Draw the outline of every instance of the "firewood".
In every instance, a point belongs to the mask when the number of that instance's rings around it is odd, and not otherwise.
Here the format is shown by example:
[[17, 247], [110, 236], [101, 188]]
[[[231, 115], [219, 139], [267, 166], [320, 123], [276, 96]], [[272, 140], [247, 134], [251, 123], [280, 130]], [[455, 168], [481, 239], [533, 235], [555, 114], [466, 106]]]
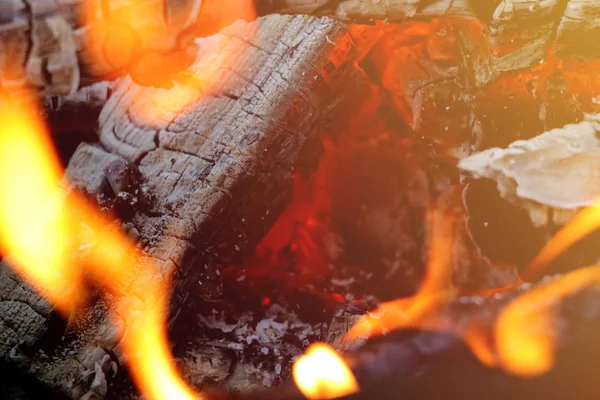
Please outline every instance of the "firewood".
[[[557, 331], [552, 336], [556, 341], [556, 355], [554, 367], [546, 374], [531, 378], [524, 378], [507, 372], [501, 368], [488, 367], [478, 360], [456, 330], [464, 332], [470, 327], [476, 326], [485, 335], [491, 334], [501, 312], [513, 301], [544, 284], [543, 282], [532, 286], [528, 284], [491, 297], [465, 297], [456, 299], [445, 306], [437, 313], [438, 328], [407, 329], [391, 333], [385, 336], [357, 344], [354, 349], [343, 355], [358, 381], [361, 388], [361, 392], [341, 398], [349, 400], [374, 399], [397, 399], [399, 393], [412, 399], [457, 399], [468, 400], [481, 398], [504, 399], [508, 397], [518, 399], [544, 398], [559, 399], [570, 397], [585, 399], [594, 399], [600, 388], [594, 374], [600, 362], [600, 349], [597, 344], [596, 335], [598, 327], [598, 300], [599, 288], [597, 284], [589, 286], [559, 300], [551, 308], [550, 317]], [[220, 393], [215, 394], [215, 399], [242, 400], [260, 399], [299, 400], [304, 398], [292, 382], [267, 393], [233, 395]]]
[[493, 67], [501, 72], [531, 66], [543, 59], [549, 47], [561, 57], [599, 58], [600, 54], [600, 44], [591, 38], [600, 34], [600, 24], [597, 19], [600, 12], [600, 4], [583, 0], [573, 0], [565, 2], [552, 1], [498, 0], [435, 0], [431, 1], [397, 0], [380, 1], [366, 0], [255, 0], [259, 13], [302, 13], [318, 15], [326, 15], [346, 21], [367, 23], [379, 20], [390, 22], [400, 22], [410, 20], [419, 20], [445, 17], [476, 19], [482, 22], [487, 28], [491, 47], [489, 53], [493, 60]]
[[[211, 1], [190, 0], [175, 2], [166, 1], [166, 12], [157, 13], [142, 38], [136, 31], [131, 31], [134, 37], [123, 39], [138, 43], [128, 54], [110, 55], [110, 41], [120, 39], [111, 37], [111, 16], [119, 12], [125, 4], [118, 1], [108, 2], [109, 8], [100, 8], [100, 2], [45, 3], [34, 0], [3, 0], [0, 48], [0, 88], [10, 89], [27, 83], [46, 95], [65, 95], [98, 79], [123, 75], [127, 72], [160, 68], [160, 57], [178, 58], [182, 66], [191, 61], [189, 50], [193, 45], [190, 31], [204, 33], [202, 26], [208, 23], [202, 17], [202, 12], [208, 9], [206, 18], [214, 18], [209, 12]], [[426, 1], [392, 0], [383, 2], [368, 0], [253, 0], [257, 10], [261, 15], [273, 13], [308, 14], [333, 17], [345, 21], [371, 23], [376, 20], [396, 22], [444, 17], [478, 19], [488, 29], [490, 47], [486, 50], [493, 61], [493, 69], [499, 72], [528, 67], [543, 59], [549, 47], [561, 57], [596, 58], [600, 57], [600, 44], [591, 39], [600, 32], [597, 16], [600, 12], [600, 4], [581, 0], [572, 0], [567, 2], [510, 0], [459, 1], [443, 0]], [[84, 16], [89, 15], [89, 7], [98, 7], [94, 21], [86, 20]], [[92, 32], [98, 32], [103, 39], [93, 45], [89, 39]], [[140, 10], [149, 3], [140, 0], [136, 5]], [[141, 71], [138, 81], [145, 81]]]
[[[555, 365], [548, 373], [532, 378], [525, 378], [508, 373], [501, 368], [491, 368], [486, 366], [475, 357], [460, 336], [444, 330], [451, 327], [465, 333], [471, 327], [476, 327], [493, 344], [493, 330], [500, 314], [507, 306], [529, 292], [562, 277], [554, 277], [533, 286], [527, 284], [510, 291], [487, 298], [474, 297], [458, 299], [440, 310], [439, 329], [408, 330], [375, 340], [350, 356], [349, 361], [356, 364], [355, 374], [365, 379], [364, 393], [348, 397], [353, 399], [370, 398], [393, 398], [392, 393], [406, 393], [417, 399], [443, 398], [458, 399], [476, 399], [485, 394], [485, 398], [502, 399], [508, 396], [519, 399], [536, 398], [540, 397], [557, 399], [572, 396], [576, 398], [589, 399], [594, 398], [599, 383], [590, 378], [600, 362], [599, 349], [595, 339], [598, 325], [598, 284], [591, 284], [557, 301], [550, 308], [549, 317], [554, 328], [551, 335], [556, 345]], [[551, 304], [552, 299], [538, 300], [541, 307]], [[389, 374], [387, 379], [380, 380], [386, 370]], [[375, 379], [370, 384], [366, 383], [370, 377]]]
[[[131, 104], [158, 93], [167, 97], [169, 90], [140, 87], [129, 78], [120, 83], [101, 113], [99, 133], [102, 146], [82, 144], [72, 157], [66, 174], [75, 186], [87, 192], [102, 204], [112, 195], [125, 194], [150, 197], [127, 209], [124, 224], [138, 239], [149, 260], [158, 264], [165, 275], [175, 274], [172, 304], [174, 317], [193, 287], [198, 287], [205, 298], [210, 299], [221, 294], [220, 265], [234, 261], [252, 247], [269, 228], [291, 198], [293, 169], [302, 166], [298, 156], [305, 142], [314, 137], [319, 123], [348, 92], [337, 84], [344, 78], [349, 83], [358, 72], [352, 61], [371, 43], [367, 30], [354, 37], [345, 25], [326, 18], [282, 16], [269, 16], [252, 23], [241, 22], [202, 42], [192, 72], [209, 66], [219, 72], [199, 99], [182, 111], [159, 115], [150, 123], [138, 114], [140, 104]], [[88, 310], [75, 330], [61, 340], [64, 329], [49, 333], [51, 307], [5, 267], [0, 270], [0, 277], [10, 283], [1, 286], [3, 304], [2, 355], [10, 353], [24, 369], [35, 372], [40, 380], [76, 398], [86, 393], [93, 378], [94, 365], [111, 366], [114, 346], [102, 301]], [[48, 359], [32, 353], [22, 353], [19, 346], [36, 342], [44, 335], [51, 336], [53, 357]], [[139, 191], [128, 192], [131, 185], [119, 181], [127, 168], [139, 172]], [[227, 42], [228, 54], [221, 52]], [[24, 308], [29, 314], [19, 314]]]

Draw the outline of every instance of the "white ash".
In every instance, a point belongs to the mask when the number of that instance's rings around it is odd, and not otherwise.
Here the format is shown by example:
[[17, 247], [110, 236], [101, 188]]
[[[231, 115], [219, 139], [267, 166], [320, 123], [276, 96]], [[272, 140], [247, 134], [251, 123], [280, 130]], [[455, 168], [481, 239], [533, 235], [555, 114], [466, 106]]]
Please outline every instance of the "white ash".
[[198, 387], [215, 384], [242, 391], [263, 389], [280, 383], [289, 378], [293, 361], [306, 350], [311, 343], [323, 339], [326, 326], [322, 323], [311, 324], [300, 320], [297, 314], [277, 304], [272, 304], [259, 320], [251, 311], [240, 312], [234, 318], [214, 309], [209, 315], [199, 315], [198, 319], [201, 329], [201, 335], [194, 340], [181, 358], [182, 369], [186, 378]]

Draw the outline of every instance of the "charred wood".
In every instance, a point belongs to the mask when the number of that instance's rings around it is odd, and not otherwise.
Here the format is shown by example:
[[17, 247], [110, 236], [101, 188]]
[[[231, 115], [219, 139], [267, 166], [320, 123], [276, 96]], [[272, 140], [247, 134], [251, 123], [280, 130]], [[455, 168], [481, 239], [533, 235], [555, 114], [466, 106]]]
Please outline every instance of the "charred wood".
[[[129, 198], [122, 223], [136, 237], [149, 260], [162, 266], [163, 275], [175, 274], [173, 293], [173, 319], [193, 286], [197, 286], [206, 299], [218, 297], [221, 291], [220, 265], [234, 261], [254, 245], [272, 224], [291, 197], [292, 172], [303, 144], [316, 134], [318, 123], [346, 94], [337, 83], [357, 72], [353, 62], [370, 43], [367, 32], [354, 39], [346, 26], [333, 20], [310, 17], [270, 16], [253, 23], [241, 22], [202, 42], [192, 70], [210, 67], [217, 71], [208, 92], [182, 111], [154, 115], [150, 124], [139, 113], [147, 105], [143, 101], [156, 94], [169, 95], [168, 90], [140, 87], [128, 78], [119, 84], [100, 116], [100, 146], [81, 145], [71, 159], [67, 175], [77, 189], [87, 192], [101, 204], [112, 196]], [[3, 268], [0, 273], [18, 283], [3, 286], [2, 298], [6, 304], [3, 355], [15, 348], [21, 366], [38, 374], [40, 380], [77, 398], [88, 392], [95, 363], [109, 367], [114, 361], [114, 341], [101, 301], [87, 311], [82, 324], [57, 337], [50, 347], [51, 358], [23, 355], [18, 346], [34, 343], [47, 334], [51, 309], [29, 286], [21, 283], [10, 270]], [[9, 328], [19, 313], [9, 310], [14, 303], [28, 308], [27, 303], [12, 299], [16, 294], [44, 307], [41, 312], [33, 309], [31, 319], [13, 326], [28, 328], [13, 332]], [[120, 181], [128, 168], [139, 173], [138, 188]], [[214, 52], [228, 42], [228, 54]], [[120, 165], [122, 172], [110, 170]]]
[[[178, 65], [172, 72], [182, 70], [193, 61], [193, 37], [207, 35], [205, 26], [215, 19], [214, 5], [220, 2], [194, 0], [180, 1], [165, 1], [165, 12], [157, 11], [143, 35], [127, 27], [111, 26], [111, 18], [128, 5], [118, 1], [107, 2], [108, 7], [101, 7], [102, 2], [60, 2], [51, 3], [35, 1], [3, 0], [0, 22], [1, 38], [0, 87], [6, 90], [29, 85], [46, 95], [64, 95], [103, 77], [117, 77], [131, 72], [138, 83], [166, 84], [144, 76], [162, 65], [160, 60], [167, 57]], [[328, 0], [254, 0], [258, 14], [282, 13], [330, 16], [345, 21], [372, 23], [376, 20], [398, 22], [446, 17], [478, 20], [485, 28], [489, 37], [479, 50], [490, 60], [488, 73], [492, 75], [533, 65], [544, 58], [549, 48], [563, 58], [598, 58], [600, 51], [597, 41], [591, 40], [599, 31], [598, 18], [600, 6], [592, 2], [579, 0], [563, 1], [512, 1], [488, 0], [484, 1], [456, 0], [419, 1], [395, 0], [382, 2], [361, 0], [332, 1]], [[111, 52], [110, 44], [120, 40], [138, 44], [123, 52]], [[228, 23], [247, 15], [237, 15], [235, 9]], [[140, 1], [134, 6], [142, 9], [150, 3]], [[115, 36], [119, 32], [126, 32], [125, 37]], [[90, 41], [91, 34], [100, 40]], [[94, 14], [94, 19], [85, 19]]]
[[596, 58], [600, 55], [600, 48], [596, 41], [589, 39], [600, 32], [600, 25], [596, 22], [600, 11], [600, 5], [588, 1], [574, 0], [564, 2], [558, 1], [539, 1], [487, 0], [481, 1], [459, 0], [416, 1], [408, 0], [375, 1], [363, 0], [344, 0], [340, 1], [318, 0], [309, 1], [301, 0], [255, 0], [259, 13], [303, 13], [329, 16], [346, 21], [373, 23], [376, 19], [388, 22], [401, 22], [445, 17], [462, 18], [478, 20], [486, 29], [490, 39], [478, 50], [490, 60], [490, 72], [496, 74], [506, 71], [528, 67], [543, 59], [548, 49], [552, 49], [557, 55], [567, 58], [571, 57]]
[[[600, 388], [594, 374], [600, 362], [600, 349], [595, 338], [600, 318], [598, 303], [599, 286], [595, 285], [563, 299], [553, 308], [551, 317], [557, 329], [555, 364], [549, 372], [536, 378], [522, 378], [497, 368], [490, 368], [479, 361], [458, 334], [448, 332], [445, 328], [460, 329], [476, 326], [484, 332], [491, 333], [498, 316], [507, 305], [532, 288], [528, 284], [511, 291], [488, 298], [468, 297], [460, 298], [443, 308], [438, 315], [441, 323], [437, 330], [413, 329], [399, 331], [363, 344], [346, 354], [345, 358], [351, 367], [361, 387], [361, 392], [342, 399], [396, 399], [399, 394], [416, 399], [475, 399], [483, 397], [496, 399], [517, 398], [522, 400], [541, 397], [555, 399], [570, 397], [585, 399], [594, 399]], [[235, 396], [215, 393], [215, 399], [304, 399], [294, 386], [290, 384], [268, 393]]]

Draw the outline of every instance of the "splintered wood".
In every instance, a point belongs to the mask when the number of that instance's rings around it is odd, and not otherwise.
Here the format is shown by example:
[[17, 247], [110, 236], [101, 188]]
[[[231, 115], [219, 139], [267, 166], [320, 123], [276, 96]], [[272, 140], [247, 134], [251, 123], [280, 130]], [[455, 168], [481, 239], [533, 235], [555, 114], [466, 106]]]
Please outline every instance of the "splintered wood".
[[[17, 87], [32, 87], [38, 89], [45, 95], [65, 95], [73, 92], [90, 81], [103, 77], [123, 74], [125, 67], [144, 54], [159, 52], [165, 55], [175, 51], [182, 44], [177, 42], [177, 37], [197, 19], [202, 0], [165, 1], [164, 7], [158, 2], [143, 0], [133, 2], [117, 0], [107, 2], [94, 0], [56, 1], [26, 0], [0, 0], [0, 90], [9, 91]], [[134, 12], [145, 12], [156, 5], [160, 5], [153, 17], [147, 19], [144, 34], [134, 29], [126, 29], [128, 38], [118, 36], [125, 29], [120, 26], [112, 26], [116, 15], [123, 10], [134, 7]], [[111, 53], [111, 45], [122, 45], [123, 40], [135, 43], [128, 52]]]

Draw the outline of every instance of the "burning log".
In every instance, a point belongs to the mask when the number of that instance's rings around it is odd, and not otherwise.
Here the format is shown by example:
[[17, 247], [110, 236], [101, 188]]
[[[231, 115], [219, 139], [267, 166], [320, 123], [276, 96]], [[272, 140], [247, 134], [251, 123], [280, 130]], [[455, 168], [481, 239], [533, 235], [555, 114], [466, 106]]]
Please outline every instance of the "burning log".
[[[67, 175], [76, 187], [87, 192], [101, 204], [120, 214], [127, 229], [140, 242], [146, 258], [160, 267], [164, 276], [176, 274], [172, 303], [173, 319], [187, 299], [192, 286], [197, 286], [207, 300], [220, 295], [220, 265], [232, 262], [260, 239], [290, 199], [292, 182], [290, 171], [301, 166], [300, 149], [314, 138], [318, 123], [347, 93], [337, 85], [343, 78], [352, 81], [357, 73], [353, 62], [371, 42], [369, 32], [359, 29], [361, 35], [353, 37], [346, 26], [328, 19], [270, 16], [251, 24], [240, 22], [199, 44], [199, 53], [190, 71], [171, 89], [141, 88], [129, 78], [120, 83], [100, 115], [100, 141], [104, 147], [81, 145], [71, 159]], [[87, 393], [94, 377], [110, 373], [115, 347], [102, 302], [87, 310], [75, 329], [63, 340], [51, 329], [52, 308], [5, 267], [0, 270], [3, 281], [4, 317], [2, 350], [27, 370], [37, 372], [39, 380], [64, 391], [73, 398]], [[19, 345], [36, 342], [44, 335], [50, 337], [53, 356], [50, 360], [20, 351]], [[174, 105], [152, 103], [147, 100], [181, 95], [192, 101], [182, 110]], [[206, 84], [190, 78], [195, 72], [201, 76], [206, 70], [216, 72]], [[93, 373], [94, 365], [100, 365], [101, 371]], [[65, 334], [59, 323], [55, 328]]]
[[[179, 2], [165, 1], [163, 13], [163, 3], [138, 0], [131, 2], [110, 1], [107, 8], [95, 1], [78, 1], [66, 7], [61, 3], [41, 5], [36, 1], [7, 0], [2, 16], [3, 38], [0, 87], [8, 89], [26, 83], [49, 95], [68, 94], [96, 80], [130, 73], [137, 83], [169, 86], [170, 76], [184, 70], [194, 60], [193, 38], [213, 33], [239, 18], [250, 19], [272, 13], [307, 14], [333, 17], [344, 21], [369, 22], [376, 20], [398, 22], [439, 18], [464, 18], [478, 20], [489, 36], [488, 43], [480, 43], [478, 60], [484, 60], [487, 65], [486, 76], [479, 84], [487, 83], [503, 72], [532, 66], [544, 58], [549, 47], [562, 58], [599, 58], [600, 46], [590, 39], [600, 30], [596, 17], [600, 12], [598, 5], [581, 0], [540, 2], [488, 0], [484, 1], [419, 1], [395, 0], [383, 2], [356, 0], [331, 1], [327, 0], [259, 0], [239, 2], [219, 1], [188, 0]], [[168, 66], [164, 61], [166, 56], [169, 60]]]
[[[598, 272], [598, 267], [591, 267], [560, 277], [551, 278], [532, 287], [528, 285], [486, 299], [475, 297], [459, 299], [441, 309], [432, 328], [438, 332], [400, 331], [400, 336], [383, 338], [366, 346], [364, 356], [359, 350], [357, 357], [368, 362], [356, 364], [365, 366], [366, 370], [356, 369], [356, 378], [381, 375], [372, 372], [388, 370], [391, 378], [383, 385], [371, 385], [374, 393], [366, 389], [365, 394], [379, 393], [382, 398], [390, 398], [390, 393], [410, 393], [416, 398], [477, 398], [481, 392], [493, 398], [505, 398], [509, 394], [517, 398], [537, 397], [543, 394], [551, 398], [562, 398], [568, 393], [579, 398], [592, 398], [599, 388], [590, 379], [590, 373], [600, 360], [593, 333], [597, 328], [599, 314], [597, 306], [598, 285], [594, 277]], [[507, 348], [503, 347], [504, 340], [529, 340], [535, 336], [536, 344], [524, 342], [518, 354], [524, 360], [543, 363], [544, 357], [527, 358], [528, 352], [535, 351], [549, 343], [554, 350], [548, 374], [532, 374], [526, 379], [505, 372], [485, 365], [473, 355], [473, 343], [469, 332], [472, 327], [476, 330], [482, 343], [489, 343], [496, 348], [494, 357], [504, 359], [504, 369], [508, 364]], [[519, 313], [519, 322], [511, 325], [507, 321]], [[498, 327], [510, 325], [510, 329], [504, 332]], [[446, 329], [456, 334], [443, 334]], [[499, 340], [501, 333], [508, 335]], [[364, 398], [360, 394], [352, 398]]]
[[[100, 116], [99, 145], [82, 144], [69, 161], [68, 178], [99, 205], [119, 217], [118, 223], [140, 247], [140, 262], [158, 267], [151, 276], [124, 282], [134, 288], [146, 278], [164, 288], [174, 274], [171, 321], [178, 321], [178, 313], [199, 297], [213, 305], [222, 292], [222, 265], [236, 265], [269, 229], [290, 200], [292, 173], [314, 162], [317, 125], [363, 80], [354, 65], [379, 36], [381, 30], [346, 26], [328, 19], [317, 20], [312, 17], [268, 16], [251, 25], [240, 21], [215, 36], [165, 48], [175, 61], [159, 71], [152, 71], [152, 56], [129, 63], [138, 53], [127, 51], [128, 40], [101, 52], [100, 63], [90, 48], [93, 66], [83, 64], [94, 78], [114, 72], [131, 72], [114, 89]], [[411, 22], [384, 31], [389, 34], [397, 28], [418, 33], [381, 41], [367, 67], [380, 76], [384, 87], [407, 100], [416, 115], [412, 122], [406, 117], [403, 136], [428, 130], [429, 114], [447, 94], [467, 105], [456, 114], [435, 120], [432, 125], [461, 133], [475, 125], [476, 113], [485, 114], [474, 99], [504, 72], [533, 64], [551, 44], [546, 28], [557, 25], [558, 7], [545, 2], [539, 8], [517, 7], [518, 17], [539, 18], [538, 11], [549, 14], [528, 28], [503, 19], [506, 7], [495, 13], [486, 27], [479, 22], [436, 19], [431, 23]], [[39, 380], [66, 392], [69, 397], [106, 396], [108, 384], [124, 356], [131, 314], [144, 314], [144, 304], [126, 308], [121, 326], [110, 327], [105, 309], [115, 309], [124, 281], [113, 287], [112, 295], [96, 303], [66, 329], [50, 306], [6, 267], [0, 270], [5, 312], [1, 353], [25, 370], [38, 374]], [[364, 192], [373, 196], [356, 197], [356, 204], [348, 203], [357, 176], [356, 171], [338, 181], [331, 200], [340, 207], [330, 215], [345, 232], [344, 238], [351, 247], [374, 239], [370, 246], [394, 255], [405, 250], [396, 238], [409, 237], [404, 245], [419, 257], [425, 250], [404, 232], [423, 232], [422, 215], [435, 197], [455, 179], [454, 159], [449, 171], [425, 171], [425, 165], [440, 149], [439, 142], [416, 146], [416, 137], [398, 141], [399, 130], [376, 137], [362, 137], [363, 148], [399, 144], [381, 158], [379, 177], [401, 169], [405, 172], [379, 180], [384, 195], [368, 190], [373, 177], [364, 173]], [[432, 216], [431, 241], [422, 246], [436, 250], [430, 265], [449, 268], [433, 268], [434, 282], [426, 280], [419, 293], [443, 292], [443, 300], [456, 292], [509, 285], [518, 279], [514, 266], [497, 266], [476, 248], [467, 228], [468, 217], [461, 200], [461, 188], [457, 186], [439, 198]], [[203, 374], [205, 364], [217, 365], [206, 378], [223, 381], [240, 369], [222, 342], [213, 347], [196, 349], [192, 361]], [[339, 257], [335, 236], [321, 231], [323, 242], [330, 245], [328, 257], [305, 257], [305, 265], [316, 261], [324, 271], [336, 267], [328, 262]], [[261, 330], [281, 335], [279, 317], [298, 327], [304, 323], [293, 315], [279, 315], [271, 309], [272, 314], [259, 322]], [[337, 315], [323, 338], [340, 346], [339, 334], [349, 329], [351, 318]], [[442, 3], [435, 2], [409, 12], [409, 17], [435, 17], [430, 12]], [[340, 169], [359, 169], [359, 154], [349, 154]], [[186, 72], [190, 47], [200, 49], [192, 66]], [[149, 40], [139, 50], [155, 50], [166, 44]], [[285, 344], [286, 357], [298, 355], [298, 347]], [[317, 222], [303, 233], [309, 235], [324, 227]], [[401, 58], [395, 50], [398, 41], [408, 49]], [[545, 97], [535, 82], [530, 89], [534, 96]], [[429, 149], [423, 157], [412, 154], [417, 146]], [[513, 39], [514, 30], [527, 33], [521, 42]], [[345, 299], [338, 293], [323, 296], [342, 303]], [[279, 350], [271, 342], [259, 352]], [[346, 1], [336, 4], [348, 11], [353, 2]], [[123, 64], [114, 52], [126, 51]], [[478, 18], [486, 12], [479, 7], [472, 14]], [[307, 345], [307, 335], [292, 338]], [[552, 60], [563, 73], [563, 60]], [[428, 37], [414, 46], [413, 37]], [[165, 37], [179, 36], [179, 27]], [[193, 15], [194, 6], [181, 15]], [[516, 46], [505, 47], [507, 37]], [[327, 11], [339, 17], [339, 9]], [[212, 322], [203, 316], [204, 327]], [[395, 154], [407, 152], [402, 160]], [[342, 87], [341, 80], [353, 88]]]
[[[509, 396], [519, 399], [537, 398], [541, 396], [558, 399], [573, 396], [583, 399], [593, 399], [600, 388], [593, 377], [600, 358], [595, 336], [598, 325], [598, 267], [591, 267], [565, 276], [550, 278], [533, 286], [529, 284], [489, 297], [461, 297], [447, 304], [435, 314], [429, 322], [423, 321], [423, 328], [402, 330], [365, 343], [355, 344], [353, 351], [343, 356], [360, 386], [360, 392], [339, 399], [394, 399], [401, 393], [416, 399], [476, 399], [483, 395], [495, 399], [504, 399]], [[507, 339], [535, 336], [539, 344], [549, 338], [554, 352], [549, 373], [525, 378], [485, 364], [473, 351], [471, 331], [475, 330], [481, 343], [495, 347], [493, 357], [506, 357], [497, 337], [499, 325], [506, 325], [507, 310], [518, 311], [519, 318], [529, 319], [529, 324], [511, 325]], [[288, 385], [269, 393], [232, 395], [215, 394], [214, 399], [304, 399], [296, 387]], [[527, 360], [525, 348], [521, 348], [523, 359]]]

